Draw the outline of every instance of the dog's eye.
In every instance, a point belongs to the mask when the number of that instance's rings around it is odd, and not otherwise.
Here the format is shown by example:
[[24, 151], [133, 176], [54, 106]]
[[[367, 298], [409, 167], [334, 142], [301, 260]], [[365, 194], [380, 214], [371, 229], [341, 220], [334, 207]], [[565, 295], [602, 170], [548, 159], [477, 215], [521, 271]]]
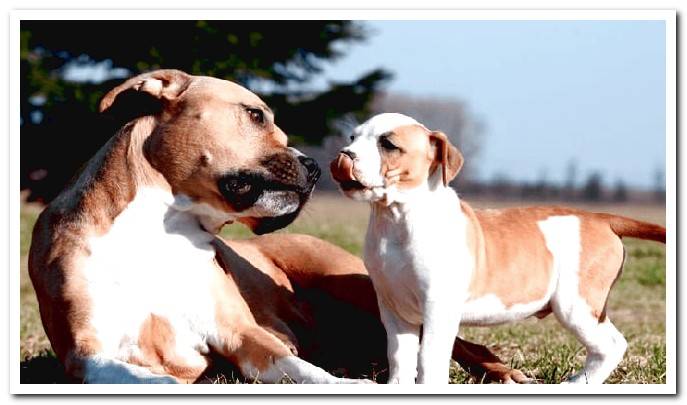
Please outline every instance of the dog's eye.
[[387, 138], [389, 137], [384, 137], [380, 138], [380, 146], [384, 149], [390, 151], [400, 150], [400, 148], [398, 147]]
[[263, 125], [265, 120], [264, 114], [262, 110], [257, 108], [247, 108], [246, 111], [247, 111], [252, 122], [257, 123], [255, 124]]
[[350, 141], [354, 141], [355, 137], [354, 135], [350, 135]]

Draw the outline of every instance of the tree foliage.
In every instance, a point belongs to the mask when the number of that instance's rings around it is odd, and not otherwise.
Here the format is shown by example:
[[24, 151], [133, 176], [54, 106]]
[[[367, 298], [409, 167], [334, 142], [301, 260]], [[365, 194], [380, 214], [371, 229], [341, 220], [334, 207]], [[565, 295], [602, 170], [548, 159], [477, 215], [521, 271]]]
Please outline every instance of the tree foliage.
[[[213, 76], [234, 81], [258, 93], [277, 114], [277, 123], [296, 143], [319, 144], [324, 137], [334, 132], [339, 119], [344, 116], [365, 119], [369, 112], [369, 106], [375, 93], [391, 74], [381, 69], [374, 70], [351, 82], [327, 84], [325, 89], [313, 90], [312, 84], [327, 63], [337, 61], [350, 45], [364, 40], [369, 34], [361, 23], [347, 21], [21, 21], [21, 151], [22, 189], [31, 189], [31, 199], [51, 200], [77, 170], [115, 132], [114, 124], [99, 117], [96, 110], [99, 99], [125, 77], [158, 68], [176, 68], [192, 74]], [[105, 80], [75, 80], [78, 68], [99, 66], [106, 74]]]

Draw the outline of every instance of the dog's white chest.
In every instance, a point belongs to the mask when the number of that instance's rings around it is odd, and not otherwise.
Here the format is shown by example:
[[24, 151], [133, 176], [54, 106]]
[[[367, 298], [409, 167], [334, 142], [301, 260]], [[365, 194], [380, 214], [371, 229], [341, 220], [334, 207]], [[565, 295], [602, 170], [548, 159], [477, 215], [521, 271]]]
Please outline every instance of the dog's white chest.
[[175, 330], [177, 344], [201, 348], [205, 344], [200, 337], [212, 331], [214, 323], [214, 303], [209, 293], [212, 274], [216, 270], [213, 265], [214, 251], [210, 244], [212, 236], [202, 230], [189, 214], [169, 209], [169, 196], [160, 191], [145, 189], [138, 192], [135, 198], [116, 219], [106, 234], [89, 240], [90, 255], [82, 268], [91, 307], [89, 320], [104, 350], [114, 352], [113, 355], [127, 356], [129, 350], [135, 350], [142, 323], [152, 314], [165, 317]]

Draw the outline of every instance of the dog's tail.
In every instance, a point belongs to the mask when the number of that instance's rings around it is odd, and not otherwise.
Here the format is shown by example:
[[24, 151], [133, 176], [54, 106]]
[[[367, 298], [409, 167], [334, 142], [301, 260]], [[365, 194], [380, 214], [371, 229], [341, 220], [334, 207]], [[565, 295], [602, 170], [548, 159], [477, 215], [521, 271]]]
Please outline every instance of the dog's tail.
[[655, 241], [665, 243], [666, 241], [666, 228], [660, 225], [641, 221], [626, 217], [609, 214], [596, 214], [598, 215], [606, 220], [615, 234], [621, 237], [630, 237]]

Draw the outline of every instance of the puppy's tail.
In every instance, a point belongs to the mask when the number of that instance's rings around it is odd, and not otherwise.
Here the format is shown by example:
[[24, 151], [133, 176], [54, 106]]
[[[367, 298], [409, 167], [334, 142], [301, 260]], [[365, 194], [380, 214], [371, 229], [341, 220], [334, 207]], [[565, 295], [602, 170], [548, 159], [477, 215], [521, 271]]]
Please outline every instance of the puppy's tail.
[[666, 241], [666, 228], [660, 225], [641, 221], [626, 217], [608, 214], [596, 214], [598, 215], [606, 220], [614, 233], [621, 237], [630, 237], [655, 241], [665, 243]]

